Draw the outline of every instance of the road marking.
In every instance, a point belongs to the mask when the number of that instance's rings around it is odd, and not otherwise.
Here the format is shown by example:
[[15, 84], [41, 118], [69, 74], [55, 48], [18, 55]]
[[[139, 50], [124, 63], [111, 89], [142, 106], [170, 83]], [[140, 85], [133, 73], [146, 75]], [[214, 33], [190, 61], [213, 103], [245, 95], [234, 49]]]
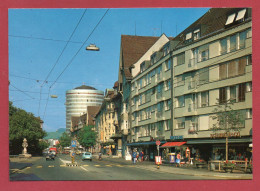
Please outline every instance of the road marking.
[[97, 166], [97, 167], [101, 165], [95, 165], [93, 166]]
[[104, 166], [112, 167], [112, 165], [106, 165]]
[[55, 165], [50, 165], [47, 167], [53, 168], [54, 166]]
[[89, 171], [87, 169], [81, 166], [79, 167], [86, 171]]
[[124, 167], [121, 165], [116, 165], [116, 166], [120, 167]]
[[38, 166], [35, 168], [42, 168], [44, 166]]
[[71, 161], [63, 160], [59, 158], [64, 164], [69, 163], [71, 163]]
[[85, 166], [90, 166], [88, 165], [82, 165]]
[[66, 167], [66, 165], [60, 165], [60, 167]]
[[30, 167], [26, 167], [25, 170], [32, 168]]

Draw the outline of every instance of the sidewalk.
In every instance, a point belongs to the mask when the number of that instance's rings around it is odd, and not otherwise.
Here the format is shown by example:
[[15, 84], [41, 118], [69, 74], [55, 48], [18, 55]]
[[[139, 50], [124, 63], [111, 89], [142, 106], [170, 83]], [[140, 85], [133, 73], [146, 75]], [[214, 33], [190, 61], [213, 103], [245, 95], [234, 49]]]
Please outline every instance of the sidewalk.
[[23, 158], [16, 157], [14, 158], [9, 158], [9, 174], [13, 174], [13, 173], [23, 169], [27, 167], [29, 167], [33, 165], [33, 162], [37, 161], [39, 159], [43, 157], [39, 157]]
[[[151, 161], [144, 161], [142, 162], [137, 162], [136, 166], [149, 170], [156, 170], [161, 172], [177, 174], [181, 175], [200, 176], [212, 177], [222, 179], [253, 179], [253, 174], [247, 173], [245, 173], [241, 171], [234, 171], [233, 173], [229, 173], [214, 171], [209, 171], [209, 170], [205, 168], [185, 167], [176, 167], [175, 165], [171, 164], [164, 164], [160, 165], [160, 169], [157, 169], [157, 165], [155, 165], [155, 163]], [[133, 165], [132, 161], [126, 161], [125, 159], [121, 158], [116, 158], [104, 157], [106, 158], [101, 158], [105, 161], [106, 161], [127, 165]]]

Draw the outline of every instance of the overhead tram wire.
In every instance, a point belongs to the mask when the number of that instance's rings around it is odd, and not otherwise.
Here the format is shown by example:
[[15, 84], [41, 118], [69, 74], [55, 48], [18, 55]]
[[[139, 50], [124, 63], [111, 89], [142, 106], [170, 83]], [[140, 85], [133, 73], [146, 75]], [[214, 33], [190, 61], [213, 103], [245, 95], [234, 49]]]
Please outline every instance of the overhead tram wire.
[[36, 99], [35, 98], [26, 93], [24, 93], [26, 92], [19, 89], [10, 83], [10, 86], [14, 87], [16, 89], [24, 94], [32, 99]]
[[14, 35], [8, 35], [9, 37], [22, 38], [28, 39], [39, 40], [45, 40], [50, 41], [63, 42], [78, 43], [78, 44], [83, 42], [69, 41], [55, 39], [51, 39], [39, 37], [32, 37], [28, 36]]
[[[88, 9], [85, 9], [82, 15], [73, 31], [69, 38], [69, 39], [63, 49], [56, 61], [53, 66], [49, 73], [48, 72], [47, 76], [42, 84], [41, 83], [40, 90], [40, 97], [38, 111], [38, 117], [39, 115], [41, 100], [42, 88], [45, 82], [46, 84], [47, 80], [52, 72], [59, 61], [61, 57], [68, 45], [75, 32], [82, 20], [87, 10]], [[48, 95], [50, 93], [49, 91]]]
[[[110, 9], [107, 9], [107, 10], [97, 24], [91, 32], [87, 38], [82, 44], [81, 46], [76, 53], [69, 62], [61, 73], [52, 84], [52, 86], [51, 84], [49, 88], [49, 92], [50, 94], [50, 90], [57, 81], [65, 71], [68, 67], [73, 61], [79, 53], [82, 48], [86, 43], [89, 39], [98, 26], [106, 15], [107, 13]], [[49, 96], [48, 96], [46, 105], [45, 106], [44, 115], [43, 119], [44, 119], [46, 111], [47, 106], [48, 104]]]

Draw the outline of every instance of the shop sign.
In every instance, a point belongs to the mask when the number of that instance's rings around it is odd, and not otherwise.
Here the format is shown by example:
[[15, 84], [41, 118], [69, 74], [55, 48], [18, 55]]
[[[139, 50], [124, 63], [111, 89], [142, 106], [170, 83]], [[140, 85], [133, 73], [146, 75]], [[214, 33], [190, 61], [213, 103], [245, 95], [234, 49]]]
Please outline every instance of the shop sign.
[[183, 136], [170, 136], [170, 139], [174, 140], [178, 140], [183, 139]]
[[211, 138], [222, 138], [223, 137], [224, 138], [228, 136], [229, 137], [240, 137], [240, 132], [230, 132], [228, 133], [215, 133], [210, 135]]

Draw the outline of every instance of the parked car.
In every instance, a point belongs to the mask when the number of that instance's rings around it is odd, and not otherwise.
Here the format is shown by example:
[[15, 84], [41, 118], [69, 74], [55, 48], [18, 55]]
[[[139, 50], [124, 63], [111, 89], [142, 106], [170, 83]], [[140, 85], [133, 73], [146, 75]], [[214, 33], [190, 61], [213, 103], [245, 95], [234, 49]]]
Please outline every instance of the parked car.
[[93, 161], [92, 160], [92, 153], [90, 152], [84, 152], [82, 155], [82, 161], [87, 160]]
[[51, 152], [47, 154], [46, 157], [46, 161], [49, 160], [55, 160], [55, 155]]

